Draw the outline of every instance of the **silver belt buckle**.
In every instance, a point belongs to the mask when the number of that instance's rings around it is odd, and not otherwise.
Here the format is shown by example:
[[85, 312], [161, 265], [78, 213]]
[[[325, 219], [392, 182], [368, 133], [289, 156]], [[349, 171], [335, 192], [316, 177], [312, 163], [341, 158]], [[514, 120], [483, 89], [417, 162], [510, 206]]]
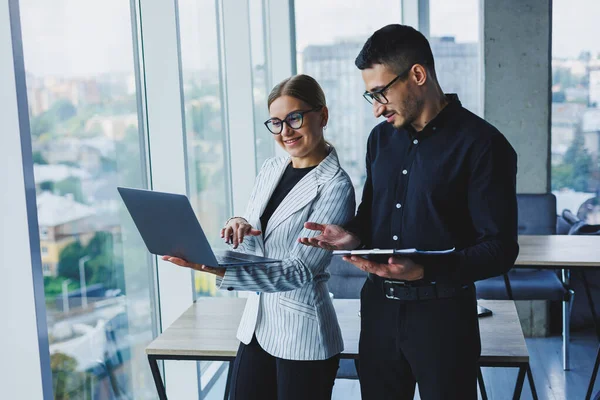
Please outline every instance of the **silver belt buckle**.
[[403, 286], [407, 286], [406, 282], [400, 281], [388, 280], [384, 280], [384, 289], [386, 284], [390, 284], [390, 291], [389, 289], [390, 294], [386, 293], [388, 292], [384, 290], [386, 298], [391, 299], [397, 300], [401, 300], [402, 299], [396, 296], [395, 295], [395, 290], [394, 285]]

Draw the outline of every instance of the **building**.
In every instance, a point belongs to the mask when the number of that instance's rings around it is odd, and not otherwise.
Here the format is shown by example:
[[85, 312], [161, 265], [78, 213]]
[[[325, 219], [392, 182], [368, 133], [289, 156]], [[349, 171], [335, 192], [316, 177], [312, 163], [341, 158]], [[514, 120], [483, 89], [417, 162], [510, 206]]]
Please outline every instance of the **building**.
[[92, 223], [95, 212], [93, 208], [76, 202], [69, 196], [58, 196], [48, 192], [42, 192], [37, 197], [37, 208], [40, 237], [40, 245], [43, 271], [45, 276], [56, 276], [58, 272], [59, 257], [61, 250], [71, 243], [79, 239], [84, 243], [90, 240], [94, 234]]
[[447, 93], [457, 93], [463, 106], [476, 114], [483, 116], [482, 80], [481, 78], [482, 62], [479, 55], [479, 47], [478, 43], [462, 43], [456, 42], [454, 37], [435, 37], [430, 39], [430, 43], [436, 64], [436, 72], [438, 80], [443, 90]]
[[589, 105], [592, 107], [600, 107], [600, 64], [598, 65], [591, 65], [589, 68]]
[[570, 146], [574, 139], [582, 118], [587, 108], [585, 104], [575, 103], [552, 103], [552, 109], [551, 146], [552, 156], [551, 161], [553, 166], [561, 163], [566, 152]]

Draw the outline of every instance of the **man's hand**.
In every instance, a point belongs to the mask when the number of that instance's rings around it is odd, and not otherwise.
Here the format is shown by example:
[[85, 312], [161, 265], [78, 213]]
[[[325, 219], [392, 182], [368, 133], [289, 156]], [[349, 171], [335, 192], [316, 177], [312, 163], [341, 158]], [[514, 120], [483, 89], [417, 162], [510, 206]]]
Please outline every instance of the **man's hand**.
[[312, 238], [298, 238], [298, 242], [308, 246], [318, 247], [328, 250], [352, 250], [360, 245], [360, 240], [355, 236], [338, 225], [326, 224], [322, 224], [311, 222], [307, 222], [303, 225], [306, 229], [319, 231], [322, 233]]
[[358, 268], [366, 272], [374, 274], [386, 279], [411, 281], [422, 279], [424, 276], [424, 267], [407, 258], [394, 256], [390, 257], [387, 264], [378, 263], [358, 256], [346, 256], [342, 259], [354, 265]]

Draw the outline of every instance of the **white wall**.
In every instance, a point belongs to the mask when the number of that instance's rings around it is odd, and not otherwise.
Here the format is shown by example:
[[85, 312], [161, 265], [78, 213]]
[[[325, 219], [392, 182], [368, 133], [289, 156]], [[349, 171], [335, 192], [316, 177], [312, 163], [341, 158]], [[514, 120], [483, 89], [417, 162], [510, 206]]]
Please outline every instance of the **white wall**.
[[[0, 153], [0, 185], [2, 192], [0, 199], [0, 272], [1, 280], [0, 301], [0, 317], [3, 326], [0, 330], [0, 397], [7, 399], [51, 399], [51, 377], [49, 373], [49, 354], [44, 299], [34, 297], [34, 286], [40, 287], [43, 295], [43, 283], [37, 226], [37, 215], [31, 156], [26, 99], [17, 99], [16, 84], [24, 85], [24, 71], [19, 43], [21, 32], [14, 32], [16, 40], [17, 65], [14, 64], [9, 7], [9, 1], [0, 3], [0, 92], [0, 119], [2, 123]], [[11, 1], [12, 13], [16, 11], [17, 1]], [[18, 101], [23, 112], [20, 126]], [[42, 376], [42, 364], [46, 365], [46, 373]], [[21, 94], [26, 93], [22, 86]], [[43, 378], [45, 382], [45, 391], [42, 382]]]

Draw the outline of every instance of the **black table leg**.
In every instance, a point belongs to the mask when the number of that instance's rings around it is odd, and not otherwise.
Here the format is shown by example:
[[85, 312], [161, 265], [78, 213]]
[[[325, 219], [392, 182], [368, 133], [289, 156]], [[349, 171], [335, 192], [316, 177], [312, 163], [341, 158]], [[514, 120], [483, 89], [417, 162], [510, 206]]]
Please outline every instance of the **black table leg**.
[[224, 396], [224, 400], [228, 400], [229, 399], [229, 395], [231, 382], [231, 379], [233, 368], [234, 361], [229, 361], [228, 369], [227, 378]]
[[519, 370], [515, 389], [513, 397], [513, 400], [519, 400], [521, 396], [523, 386], [527, 369], [527, 365], [523, 365], [519, 367]]
[[537, 390], [536, 390], [532, 373], [530, 366], [530, 364], [528, 364], [527, 367], [527, 374], [530, 387], [532, 395], [533, 400], [538, 400]]
[[600, 324], [598, 323], [596, 311], [588, 281], [585, 273], [583, 269], [580, 271], [582, 280], [588, 301], [588, 305], [589, 305], [596, 333], [598, 339], [600, 342]]
[[479, 367], [478, 370], [478, 375], [477, 380], [478, 378], [479, 387], [482, 399], [483, 400], [488, 400], [487, 394], [484, 381], [483, 379], [481, 367]]
[[156, 387], [158, 395], [160, 400], [167, 400], [166, 392], [158, 366], [158, 359], [154, 356], [148, 354], [148, 358], [151, 370]]
[[[598, 349], [594, 367], [593, 370], [589, 383], [587, 393], [585, 398], [586, 400], [590, 400], [592, 395], [592, 393], [597, 375], [600, 364], [600, 347], [599, 345]], [[600, 397], [600, 393], [598, 393], [595, 398], [596, 398]]]

